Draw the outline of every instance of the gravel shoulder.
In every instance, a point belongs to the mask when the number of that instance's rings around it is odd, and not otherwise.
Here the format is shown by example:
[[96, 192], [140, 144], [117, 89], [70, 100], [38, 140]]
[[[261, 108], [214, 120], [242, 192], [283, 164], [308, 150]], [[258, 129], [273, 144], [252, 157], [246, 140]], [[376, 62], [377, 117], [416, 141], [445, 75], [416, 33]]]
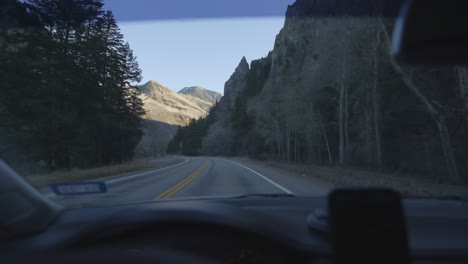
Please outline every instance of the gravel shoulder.
[[286, 188], [298, 196], [326, 196], [335, 186], [331, 183], [322, 179], [309, 176], [290, 169], [279, 167], [266, 162], [257, 161], [245, 158], [226, 158], [243, 165], [258, 172], [280, 185]]
[[[313, 194], [315, 193], [322, 194], [327, 192], [334, 188], [347, 187], [380, 187], [391, 188], [397, 190], [405, 196], [418, 197], [468, 197], [468, 186], [458, 185], [443, 183], [435, 179], [416, 177], [412, 175], [384, 173], [348, 168], [320, 166], [300, 164], [290, 164], [282, 162], [264, 161], [259, 161], [246, 158], [235, 158], [234, 160], [252, 168], [256, 168], [260, 171], [264, 171], [267, 176], [272, 175], [280, 181], [288, 182], [293, 181], [304, 184], [304, 187], [298, 187], [295, 189], [301, 189], [300, 193], [305, 193]], [[286, 179], [291, 178], [292, 180]]]

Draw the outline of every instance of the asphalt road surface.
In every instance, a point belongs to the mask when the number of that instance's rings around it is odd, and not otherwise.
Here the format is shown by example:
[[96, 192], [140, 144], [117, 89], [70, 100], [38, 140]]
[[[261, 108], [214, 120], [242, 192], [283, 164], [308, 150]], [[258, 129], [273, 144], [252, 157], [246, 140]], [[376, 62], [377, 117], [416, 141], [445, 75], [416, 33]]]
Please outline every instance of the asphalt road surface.
[[206, 157], [170, 157], [159, 160], [161, 168], [153, 170], [107, 178], [102, 180], [107, 184], [107, 192], [102, 194], [67, 196], [58, 196], [51, 194], [45, 194], [60, 203], [69, 206], [84, 206], [110, 204], [118, 204], [154, 200], [162, 200], [166, 199], [223, 196], [235, 196], [251, 194], [291, 194], [301, 196], [310, 196], [325, 195], [331, 187], [322, 182], [316, 181], [260, 164], [242, 160]]

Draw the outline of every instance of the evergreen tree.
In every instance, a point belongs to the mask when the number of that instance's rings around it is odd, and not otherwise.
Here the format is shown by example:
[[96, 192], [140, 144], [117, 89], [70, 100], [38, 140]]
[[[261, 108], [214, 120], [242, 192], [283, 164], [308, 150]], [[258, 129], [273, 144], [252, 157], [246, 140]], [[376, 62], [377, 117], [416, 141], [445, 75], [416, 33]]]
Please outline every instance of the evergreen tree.
[[[2, 148], [2, 154], [15, 153], [17, 157], [24, 153], [35, 161], [44, 160], [49, 169], [77, 167], [86, 167], [119, 162], [132, 158], [134, 149], [141, 137], [140, 116], [144, 114], [143, 103], [139, 98], [137, 89], [133, 84], [141, 81], [141, 71], [130, 47], [124, 40], [115, 19], [110, 11], [104, 12], [101, 0], [30, 0], [25, 3], [15, 2], [14, 7], [4, 11], [10, 14], [13, 27], [23, 27], [21, 31], [2, 30], [0, 38], [5, 40], [0, 48], [0, 76], [3, 82], [0, 103], [0, 130], [1, 138], [10, 141], [9, 145]], [[35, 27], [30, 27], [33, 20]]]

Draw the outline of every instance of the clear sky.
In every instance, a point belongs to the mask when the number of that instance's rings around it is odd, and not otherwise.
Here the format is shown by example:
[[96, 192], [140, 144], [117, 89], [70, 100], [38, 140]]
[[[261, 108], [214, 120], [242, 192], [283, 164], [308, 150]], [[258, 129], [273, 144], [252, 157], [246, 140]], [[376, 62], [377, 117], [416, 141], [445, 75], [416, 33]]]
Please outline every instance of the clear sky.
[[[113, 11], [124, 35], [134, 52], [143, 71], [143, 83], [149, 80], [155, 80], [176, 91], [188, 86], [200, 86], [223, 93], [224, 85], [244, 55], [249, 61], [266, 56], [273, 47], [275, 38], [284, 24], [284, 15], [288, 5], [294, 0], [238, 0], [234, 1], [222, 0], [192, 0], [150, 1], [136, 0], [136, 2], [145, 2], [147, 5], [139, 5], [125, 6], [125, 4], [134, 1], [107, 0], [105, 8]], [[180, 9], [177, 3], [185, 2], [194, 5]], [[204, 7], [216, 3], [231, 3], [232, 6], [221, 5]], [[268, 6], [266, 2], [276, 2], [273, 6]], [[134, 10], [129, 12], [123, 10]]]

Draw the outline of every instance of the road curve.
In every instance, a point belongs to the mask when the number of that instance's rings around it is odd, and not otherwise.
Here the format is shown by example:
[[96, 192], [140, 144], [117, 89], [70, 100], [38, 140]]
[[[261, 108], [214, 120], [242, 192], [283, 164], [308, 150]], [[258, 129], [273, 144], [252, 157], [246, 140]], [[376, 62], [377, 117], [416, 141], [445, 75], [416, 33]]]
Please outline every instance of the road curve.
[[304, 183], [293, 177], [282, 176], [281, 173], [271, 171], [241, 163], [240, 161], [209, 157], [183, 157], [180, 162], [160, 169], [117, 177], [104, 179], [108, 189], [107, 193], [94, 195], [68, 196], [55, 196], [51, 198], [67, 206], [83, 206], [115, 204], [153, 200], [159, 200], [190, 197], [225, 196], [233, 196], [251, 194], [266, 194], [277, 193], [288, 194], [303, 193]]

